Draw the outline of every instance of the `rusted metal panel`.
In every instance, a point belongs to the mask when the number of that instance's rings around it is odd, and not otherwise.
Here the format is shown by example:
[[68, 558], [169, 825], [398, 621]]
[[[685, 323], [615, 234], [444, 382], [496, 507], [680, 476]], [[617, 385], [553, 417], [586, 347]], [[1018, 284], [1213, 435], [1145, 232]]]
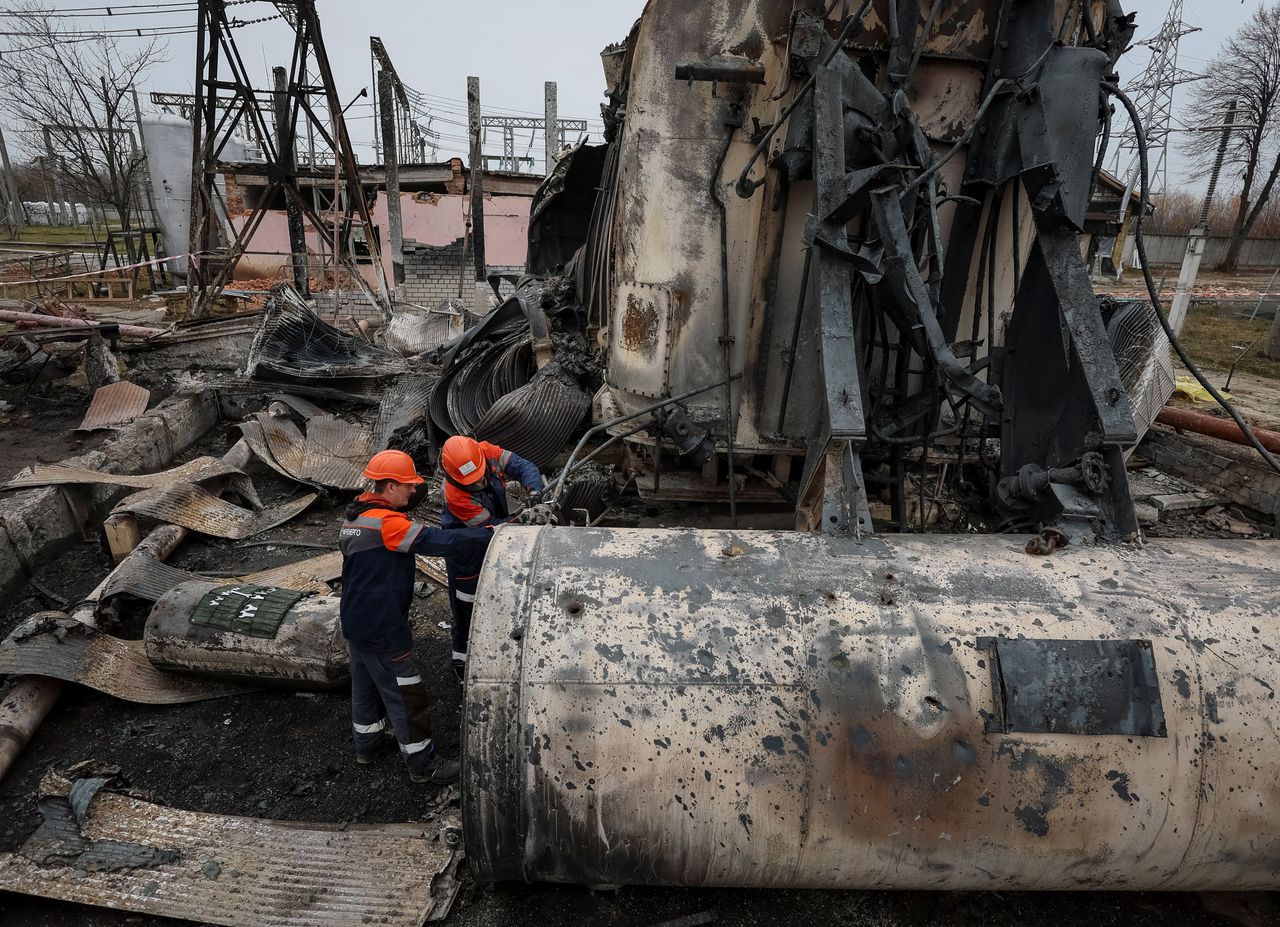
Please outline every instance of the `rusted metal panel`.
[[305, 421], [305, 431], [289, 418], [268, 413], [258, 413], [239, 427], [257, 456], [274, 469], [290, 479], [316, 486], [352, 490], [362, 489], [366, 483], [361, 473], [373, 453], [373, 434], [369, 429], [323, 413], [310, 416]]
[[[1023, 553], [1024, 538], [987, 536], [839, 540], [798, 533], [507, 528], [496, 533], [477, 592], [465, 714], [464, 814], [470, 860], [482, 878], [653, 884], [922, 889], [1273, 889], [1280, 885], [1280, 761], [1271, 732], [1280, 728], [1280, 667], [1272, 656], [1280, 646], [1280, 547], [1270, 542], [1169, 541], [1138, 547], [1069, 547], [1046, 559]], [[988, 731], [1000, 705], [982, 638], [1149, 643], [1167, 736]]]
[[27, 620], [0, 644], [0, 674], [45, 676], [80, 684], [125, 701], [147, 704], [180, 704], [235, 695], [250, 691], [248, 686], [176, 675], [160, 671], [149, 661], [142, 641], [124, 640], [110, 636], [59, 613], [41, 613]]
[[150, 556], [136, 555], [127, 559], [108, 577], [100, 596], [104, 600], [123, 593], [149, 601], [156, 601], [177, 586], [185, 582], [202, 581], [223, 584], [250, 582], [293, 589], [319, 595], [332, 594], [328, 582], [341, 576], [341, 553], [335, 552], [235, 578], [216, 578], [206, 577], [170, 566]]
[[145, 490], [127, 497], [115, 507], [114, 512], [131, 512], [212, 536], [233, 539], [244, 539], [288, 521], [299, 514], [314, 502], [319, 494], [312, 493], [280, 506], [253, 512], [221, 499], [201, 487], [190, 484], [177, 484], [172, 486]]
[[150, 398], [150, 390], [125, 381], [120, 381], [102, 386], [95, 392], [85, 416], [78, 429], [82, 431], [92, 431], [112, 428], [131, 422], [146, 411]]
[[[429, 824], [327, 825], [265, 820], [182, 811], [103, 790], [89, 794], [87, 807], [67, 800], [69, 785], [64, 781], [44, 788], [46, 806], [71, 822], [71, 833], [36, 832], [18, 852], [0, 854], [0, 890], [140, 913], [236, 927], [362, 927], [369, 924], [410, 927], [444, 918], [457, 892], [457, 823], [447, 816]], [[117, 857], [121, 847], [145, 850], [129, 867], [79, 865], [78, 857], [106, 852]]]
[[41, 486], [91, 484], [123, 486], [140, 489], [153, 489], [184, 483], [199, 483], [221, 478], [228, 478], [227, 488], [256, 508], [262, 508], [251, 479], [240, 470], [225, 463], [219, 459], [203, 456], [171, 469], [152, 474], [118, 474], [62, 465], [38, 466], [0, 486], [0, 491]]

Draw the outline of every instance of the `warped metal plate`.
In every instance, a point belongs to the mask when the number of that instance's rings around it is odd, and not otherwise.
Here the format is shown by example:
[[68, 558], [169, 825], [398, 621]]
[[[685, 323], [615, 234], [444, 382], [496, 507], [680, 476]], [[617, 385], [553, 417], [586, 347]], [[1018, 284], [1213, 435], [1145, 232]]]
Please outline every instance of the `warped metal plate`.
[[379, 407], [378, 419], [374, 429], [374, 445], [378, 450], [386, 448], [395, 432], [426, 417], [432, 391], [440, 376], [434, 374], [429, 376], [403, 376], [387, 388]]
[[62, 465], [36, 466], [30, 473], [22, 474], [0, 486], [0, 490], [72, 484], [98, 484], [122, 486], [140, 489], [153, 489], [184, 483], [197, 483], [219, 478], [228, 478], [228, 489], [259, 510], [262, 506], [250, 478], [240, 470], [216, 458], [202, 456], [172, 469], [148, 474], [118, 474]]
[[306, 428], [305, 465], [311, 481], [319, 485], [351, 490], [363, 490], [366, 481], [362, 473], [373, 453], [373, 435], [371, 431], [332, 416], [317, 416], [309, 419]]
[[179, 484], [170, 487], [150, 489], [131, 495], [118, 504], [113, 511], [147, 516], [162, 522], [181, 526], [203, 534], [235, 540], [242, 540], [288, 521], [298, 515], [314, 502], [319, 494], [312, 493], [280, 506], [254, 512], [221, 499], [200, 487], [189, 484]]
[[181, 704], [252, 692], [253, 687], [166, 673], [154, 667], [147, 657], [143, 642], [116, 638], [58, 613], [42, 613], [28, 619], [0, 644], [0, 674], [47, 676], [82, 685], [124, 701], [146, 704]]
[[335, 552], [234, 578], [215, 578], [201, 575], [176, 568], [148, 556], [131, 556], [121, 563], [109, 577], [101, 593], [103, 601], [121, 593], [155, 602], [177, 586], [187, 582], [200, 581], [226, 585], [244, 582], [293, 589], [311, 594], [328, 595], [333, 593], [327, 583], [341, 576], [342, 558], [340, 552]]
[[[42, 798], [42, 814], [60, 810], [69, 827], [37, 829], [19, 851], [0, 855], [0, 889], [70, 902], [235, 927], [362, 927], [369, 924], [410, 927], [445, 918], [458, 889], [457, 817], [443, 816], [430, 824], [319, 825], [182, 811], [103, 790], [91, 795], [87, 804], [67, 801], [67, 784], [62, 780]], [[148, 851], [155, 863], [115, 867], [81, 866], [77, 858], [110, 855], [121, 847]]]
[[327, 414], [314, 415], [307, 419], [305, 433], [290, 418], [259, 412], [239, 425], [251, 449], [266, 463], [278, 472], [293, 480], [311, 485], [349, 490], [364, 489], [363, 469], [373, 452], [373, 433], [368, 429]]
[[145, 412], [150, 401], [150, 391], [126, 380], [101, 386], [95, 393], [83, 420], [77, 430], [84, 431], [91, 431], [111, 428], [128, 423]]
[[344, 332], [325, 322], [292, 292], [272, 294], [265, 308], [262, 325], [254, 339], [245, 368], [248, 375], [258, 379], [288, 380], [298, 378], [304, 381], [343, 378], [379, 379], [409, 371], [407, 362], [398, 355]]
[[311, 593], [332, 594], [327, 582], [340, 578], [342, 571], [342, 553], [336, 551], [240, 577], [239, 581], [293, 589]]

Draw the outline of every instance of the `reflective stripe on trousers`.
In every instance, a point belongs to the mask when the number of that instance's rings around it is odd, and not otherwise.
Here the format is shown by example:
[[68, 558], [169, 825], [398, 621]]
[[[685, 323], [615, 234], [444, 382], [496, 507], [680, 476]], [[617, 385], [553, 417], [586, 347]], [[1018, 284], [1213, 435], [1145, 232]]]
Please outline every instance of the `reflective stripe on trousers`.
[[421, 772], [430, 764], [434, 751], [427, 708], [428, 702], [427, 691], [415, 666], [411, 652], [396, 656], [361, 650], [349, 645], [352, 693], [353, 741], [357, 753], [369, 753], [377, 747], [382, 732], [389, 723], [394, 732], [407, 765], [415, 772]]

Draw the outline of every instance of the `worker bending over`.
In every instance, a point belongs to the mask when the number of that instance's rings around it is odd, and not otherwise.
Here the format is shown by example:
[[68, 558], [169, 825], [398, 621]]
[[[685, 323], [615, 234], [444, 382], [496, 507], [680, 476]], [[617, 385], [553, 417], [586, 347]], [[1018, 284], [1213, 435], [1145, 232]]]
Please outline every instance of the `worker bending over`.
[[445, 784], [458, 780], [460, 764], [436, 756], [427, 711], [427, 691], [413, 659], [409, 612], [414, 590], [415, 554], [457, 558], [466, 562], [483, 557], [490, 535], [485, 529], [447, 532], [414, 522], [405, 514], [414, 486], [423, 483], [407, 453], [388, 449], [374, 456], [362, 474], [374, 483], [372, 492], [360, 495], [348, 509], [339, 540], [343, 563], [340, 610], [343, 633], [349, 645], [352, 692], [353, 739], [358, 763], [367, 764], [392, 741], [387, 729], [389, 723], [414, 782]]
[[[444, 474], [444, 504], [441, 521], [443, 529], [492, 528], [511, 520], [504, 481], [512, 478], [530, 492], [539, 493], [545, 488], [545, 482], [534, 464], [496, 445], [461, 436], [447, 438], [442, 449], [442, 467]], [[483, 551], [473, 557], [460, 551], [446, 556], [450, 603], [452, 613], [453, 667], [460, 680], [464, 677], [468, 635], [478, 579], [484, 556]]]

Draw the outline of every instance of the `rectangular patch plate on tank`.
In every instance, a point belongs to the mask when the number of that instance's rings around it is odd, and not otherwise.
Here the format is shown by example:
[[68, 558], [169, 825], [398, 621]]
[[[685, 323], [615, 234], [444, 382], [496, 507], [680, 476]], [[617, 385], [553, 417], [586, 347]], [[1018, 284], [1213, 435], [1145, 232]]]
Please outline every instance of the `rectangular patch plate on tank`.
[[982, 637], [977, 640], [978, 649], [988, 652], [996, 705], [985, 724], [988, 733], [1040, 733], [1166, 737], [1167, 731], [1151, 642], [1143, 640], [1043, 640]]
[[214, 589], [205, 594], [195, 609], [191, 621], [193, 625], [254, 637], [271, 639], [275, 637], [286, 613], [305, 594], [296, 590], [250, 584], [242, 584]]

